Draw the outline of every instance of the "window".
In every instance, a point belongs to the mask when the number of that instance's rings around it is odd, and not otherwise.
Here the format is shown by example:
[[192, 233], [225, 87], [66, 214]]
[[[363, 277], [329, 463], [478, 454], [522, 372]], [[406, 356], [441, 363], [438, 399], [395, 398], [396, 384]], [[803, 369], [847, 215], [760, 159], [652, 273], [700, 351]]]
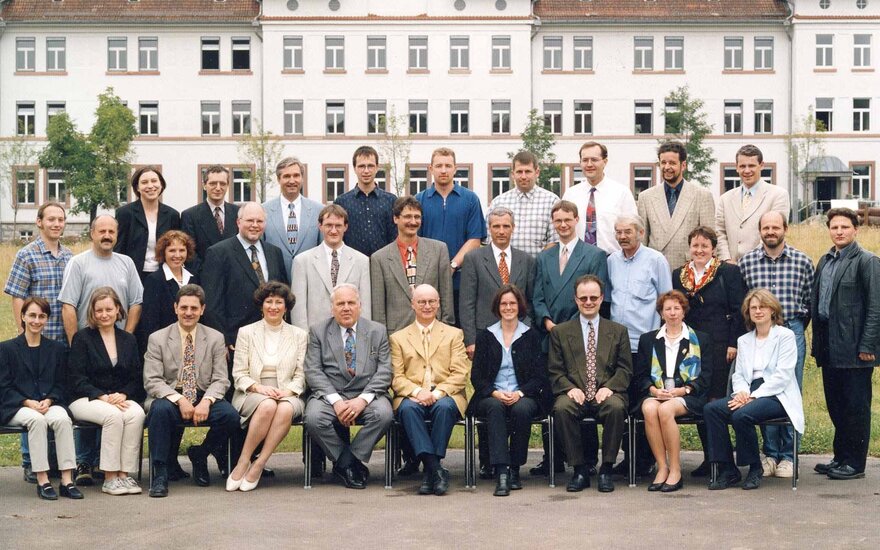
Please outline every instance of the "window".
[[684, 38], [682, 37], [665, 37], [664, 57], [665, 67], [666, 70], [683, 70], [684, 68], [683, 58], [684, 54], [683, 48]]
[[562, 133], [562, 101], [543, 101], [544, 117], [544, 123], [546, 130], [552, 134], [561, 135]]
[[46, 201], [56, 201], [62, 203], [67, 203], [68, 195], [64, 179], [64, 175], [63, 171], [57, 170], [47, 170], [46, 175], [47, 180], [45, 198]]
[[139, 71], [154, 71], [158, 70], [158, 38], [154, 37], [139, 37], [138, 41], [139, 55]]
[[51, 37], [46, 39], [46, 67], [47, 71], [62, 71], [66, 70], [66, 39], [62, 37]]
[[16, 71], [35, 71], [35, 38], [16, 38]]
[[573, 66], [574, 70], [593, 70], [593, 38], [585, 36], [575, 36], [573, 39]]
[[65, 102], [47, 102], [47, 117], [46, 122], [47, 128], [52, 118], [66, 110], [66, 106]]
[[857, 0], [856, 5], [857, 8], [860, 9], [865, 9], [867, 5], [867, 0]]
[[562, 70], [562, 37], [556, 36], [543, 37], [543, 70]]
[[742, 105], [742, 101], [733, 100], [735, 101], [724, 101], [724, 128], [725, 134], [742, 134], [742, 118], [743, 112]]
[[[722, 183], [723, 187], [722, 193], [741, 186], [741, 181], [737, 172], [734, 164], [721, 164]], [[766, 165], [761, 172], [761, 178], [766, 181], [772, 184], [775, 180], [774, 166]]]
[[754, 65], [755, 70], [772, 70], [774, 67], [774, 41], [773, 37], [756, 37], [754, 43], [755, 50]]
[[470, 167], [458, 167], [453, 177], [453, 183], [461, 186], [466, 188], [470, 188]]
[[408, 66], [410, 70], [427, 70], [428, 66], [427, 64], [428, 40], [426, 36], [409, 36], [409, 64]]
[[335, 166], [333, 167], [325, 167], [324, 171], [325, 193], [325, 199], [327, 203], [331, 203], [339, 196], [345, 193], [346, 189], [346, 166]]
[[817, 131], [832, 131], [833, 127], [833, 98], [817, 98], [816, 101], [815, 118]]
[[16, 203], [19, 205], [36, 205], [36, 168], [21, 168], [16, 170], [15, 174], [16, 186]]
[[303, 101], [299, 100], [284, 100], [284, 131], [285, 135], [303, 135]]
[[468, 134], [469, 130], [469, 102], [466, 100], [454, 100], [450, 102], [450, 134]]
[[574, 100], [574, 133], [582, 135], [587, 134], [592, 134], [593, 130], [592, 124], [593, 120], [593, 105], [592, 101], [582, 100]]
[[833, 67], [833, 35], [827, 34], [816, 35], [816, 67]]
[[382, 100], [369, 100], [367, 103], [367, 130], [368, 134], [381, 134], [385, 133], [386, 127], [386, 101]]
[[245, 135], [251, 133], [251, 101], [232, 101], [232, 135]]
[[325, 38], [325, 70], [344, 70], [344, 37], [340, 36], [329, 36]]
[[755, 134], [772, 134], [773, 130], [773, 100], [755, 100], [754, 107], [755, 116], [754, 118]]
[[119, 38], [108, 38], [108, 54], [107, 71], [127, 71], [127, 38], [123, 37]]
[[724, 70], [743, 70], [743, 37], [724, 37]]
[[386, 55], [386, 36], [375, 36], [367, 38], [367, 70], [383, 70], [387, 68]]
[[201, 37], [201, 70], [220, 70], [220, 39], [215, 37]]
[[634, 37], [634, 70], [653, 70], [653, 37]]
[[854, 36], [854, 54], [853, 67], [871, 67], [871, 35], [867, 34], [858, 34]]
[[511, 188], [510, 169], [509, 165], [502, 166], [491, 167], [490, 200], [495, 198]]
[[664, 134], [679, 134], [681, 129], [680, 104], [672, 101], [666, 100], [664, 106]]
[[853, 164], [852, 169], [853, 173], [851, 183], [852, 190], [851, 194], [853, 198], [866, 199], [871, 199], [871, 185], [872, 175], [871, 173], [872, 165], [868, 164]]
[[211, 135], [220, 135], [220, 102], [212, 101], [203, 101], [201, 104], [201, 133], [206, 136]]
[[234, 37], [232, 40], [232, 70], [250, 70], [250, 37]]
[[411, 100], [409, 103], [409, 134], [427, 134], [428, 132], [427, 126], [428, 120], [428, 105], [427, 101], [421, 100]]
[[492, 70], [509, 70], [511, 67], [511, 41], [510, 36], [492, 36]]
[[653, 110], [653, 103], [649, 101], [647, 102], [641, 102], [637, 101], [635, 104], [635, 134], [652, 134], [653, 130], [652, 126]]
[[233, 203], [239, 203], [254, 201], [252, 174], [252, 169], [244, 167], [232, 167], [232, 179]]
[[654, 176], [655, 170], [653, 165], [633, 165], [632, 179], [633, 185], [632, 192], [637, 199], [640, 192], [647, 190], [654, 185]]
[[409, 167], [409, 194], [414, 195], [427, 189], [428, 181], [428, 172], [427, 168], [421, 168]]
[[469, 69], [469, 37], [464, 36], [452, 36], [450, 39], [450, 69]]
[[303, 40], [302, 36], [285, 36], [283, 40], [283, 66], [284, 70], [303, 70]]
[[853, 131], [870, 131], [870, 98], [853, 98]]
[[388, 190], [386, 186], [387, 184], [387, 178], [385, 169], [377, 169], [374, 177], [374, 181], [376, 182], [378, 188], [384, 190]]
[[344, 101], [334, 101], [326, 101], [326, 133], [329, 135], [345, 133], [345, 106]]
[[510, 100], [493, 100], [491, 104], [492, 108], [492, 134], [510, 134]]
[[16, 122], [17, 126], [17, 135], [22, 136], [30, 136], [35, 135], [35, 102], [19, 102], [16, 104], [17, 110], [17, 118]]
[[820, 0], [819, 5], [821, 9], [827, 9], [830, 7], [831, 1], [829, 0]]
[[139, 131], [141, 135], [158, 135], [158, 102], [140, 102], [139, 107]]

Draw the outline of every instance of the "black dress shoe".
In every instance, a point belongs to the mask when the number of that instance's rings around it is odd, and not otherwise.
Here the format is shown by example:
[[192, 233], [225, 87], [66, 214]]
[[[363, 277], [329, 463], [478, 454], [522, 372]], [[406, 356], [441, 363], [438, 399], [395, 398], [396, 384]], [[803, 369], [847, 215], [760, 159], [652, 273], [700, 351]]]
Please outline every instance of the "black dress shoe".
[[51, 484], [47, 482], [46, 484], [41, 485], [37, 484], [37, 492], [40, 499], [49, 500], [58, 500], [58, 495], [54, 488]]
[[[548, 476], [549, 474], [548, 466], [546, 461], [540, 461], [539, 464], [529, 470], [530, 475], [535, 476]], [[564, 463], [558, 463], [555, 467], [555, 473], [561, 473], [565, 471]]]
[[358, 460], [354, 462], [354, 466], [361, 478], [365, 483], [369, 480], [370, 476], [370, 472], [367, 466]]
[[848, 465], [844, 464], [828, 470], [827, 475], [830, 479], [839, 480], [846, 480], [864, 478], [865, 476], [864, 471], [858, 471]]
[[149, 497], [166, 497], [168, 494], [168, 467], [164, 464], [154, 463], [151, 483], [149, 493]]
[[612, 478], [612, 474], [608, 473], [599, 473], [597, 487], [599, 492], [612, 492], [614, 489], [614, 484]]
[[[264, 467], [263, 471], [261, 473], [261, 478], [270, 478], [275, 477], [275, 471], [267, 467]], [[225, 473], [224, 476], [225, 478]]]
[[481, 464], [479, 471], [479, 479], [492, 479], [495, 475], [494, 469], [491, 465], [487, 464]]
[[575, 472], [572, 476], [566, 488], [566, 492], [578, 492], [582, 491], [586, 488], [590, 488], [590, 480], [589, 476], [584, 473]]
[[658, 492], [662, 490], [662, 489], [666, 484], [665, 482], [662, 482], [658, 483], [652, 483], [648, 486], [647, 490], [650, 492]]
[[[596, 467], [594, 466], [589, 466], [587, 469], [587, 474], [591, 477], [593, 477], [597, 475], [598, 471]], [[559, 470], [557, 470], [558, 474]]]
[[747, 475], [742, 487], [743, 490], [750, 490], [759, 489], [763, 475], [763, 467], [758, 467], [756, 468], [751, 468]]
[[511, 490], [521, 490], [523, 487], [520, 476], [520, 470], [518, 466], [516, 467], [511, 466], [510, 469], [509, 485]]
[[405, 477], [413, 475], [419, 472], [419, 461], [404, 461], [402, 467], [397, 471], [397, 475]]
[[85, 497], [73, 483], [70, 483], [66, 485], [63, 484], [59, 486], [59, 490], [60, 496], [76, 500], [82, 499]]
[[207, 454], [199, 447], [195, 446], [188, 449], [187, 454], [192, 464], [194, 482], [199, 486], [205, 487], [210, 485], [210, 476], [208, 471]]
[[446, 469], [441, 467], [434, 473], [433, 488], [433, 493], [438, 496], [442, 496], [448, 492], [450, 480], [450, 472]]
[[347, 488], [354, 489], [365, 489], [366, 486], [360, 474], [360, 471], [352, 465], [350, 465], [344, 468], [340, 468], [335, 465], [333, 469], [334, 476], [338, 478]]
[[613, 467], [611, 472], [613, 476], [623, 477], [624, 478], [628, 478], [629, 472], [629, 466], [627, 460], [623, 460], [615, 466]]
[[690, 476], [695, 478], [699, 478], [708, 477], [710, 474], [710, 465], [708, 461], [704, 461], [694, 470], [690, 472]]
[[511, 491], [510, 482], [510, 473], [508, 468], [496, 468], [499, 472], [497, 476], [495, 489], [493, 495], [496, 496], [509, 496]]
[[23, 466], [23, 478], [27, 483], [36, 484], [37, 482], [36, 474], [33, 471], [31, 465]]
[[820, 463], [815, 465], [814, 471], [820, 474], [826, 474], [832, 469], [840, 467], [841, 463], [836, 460], [832, 459], [829, 463]]
[[422, 481], [418, 490], [418, 495], [429, 495], [433, 494], [434, 490], [433, 476], [429, 472], [425, 472]]
[[708, 488], [710, 490], [723, 490], [736, 485], [742, 480], [742, 476], [738, 468], [734, 467], [732, 469], [726, 470], [721, 470], [718, 474], [717, 479], [709, 483]]
[[168, 466], [168, 477], [169, 481], [177, 481], [191, 477], [190, 474], [184, 470], [182, 468], [178, 461]]
[[[222, 478], [227, 478], [229, 469], [227, 457], [224, 450], [214, 450], [209, 452], [214, 458], [217, 464], [220, 474]], [[264, 468], [263, 477], [269, 477], [265, 475], [265, 470]]]
[[683, 488], [683, 478], [674, 484], [663, 483], [661, 487], [660, 491], [664, 493], [669, 493], [677, 491]]

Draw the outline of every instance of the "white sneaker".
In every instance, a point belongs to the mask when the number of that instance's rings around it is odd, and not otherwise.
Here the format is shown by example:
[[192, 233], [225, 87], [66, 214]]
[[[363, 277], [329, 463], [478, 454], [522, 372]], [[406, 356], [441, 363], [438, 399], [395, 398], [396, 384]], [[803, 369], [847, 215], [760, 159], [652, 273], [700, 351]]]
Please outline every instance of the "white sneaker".
[[763, 473], [763, 477], [773, 477], [776, 471], [777, 467], [777, 463], [773, 458], [765, 456], [762, 461]]
[[128, 494], [138, 494], [142, 493], [142, 489], [136, 480], [129, 476], [125, 478], [121, 478], [122, 482], [126, 488]]
[[123, 482], [122, 478], [113, 478], [115, 479], [105, 481], [102, 486], [102, 492], [108, 494], [116, 496], [128, 494], [128, 489], [124, 482]]
[[781, 478], [789, 478], [793, 477], [794, 471], [793, 462], [788, 460], [783, 460], [778, 463], [775, 472], [775, 476]]

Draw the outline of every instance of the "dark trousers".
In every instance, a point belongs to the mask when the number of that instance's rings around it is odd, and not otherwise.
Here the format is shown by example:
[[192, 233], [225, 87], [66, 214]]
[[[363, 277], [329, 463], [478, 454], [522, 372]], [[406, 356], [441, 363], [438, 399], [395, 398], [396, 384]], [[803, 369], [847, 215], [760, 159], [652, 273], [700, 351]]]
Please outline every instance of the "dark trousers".
[[[415, 455], [431, 454], [443, 459], [445, 455], [452, 430], [456, 423], [461, 417], [455, 401], [450, 396], [445, 396], [428, 407], [423, 406], [410, 399], [403, 399], [397, 410], [398, 417], [413, 448]], [[425, 420], [431, 420], [430, 427], [426, 424]]]
[[787, 416], [783, 406], [775, 396], [759, 398], [738, 409], [732, 411], [728, 406], [728, 399], [718, 399], [705, 406], [703, 413], [707, 431], [708, 443], [708, 457], [711, 462], [725, 463], [730, 465], [734, 463], [733, 450], [728, 429], [728, 423], [733, 427], [736, 438], [736, 465], [741, 466], [749, 466], [761, 463], [756, 426], [764, 421]]
[[[172, 443], [176, 438], [178, 427], [183, 421], [178, 406], [167, 399], [157, 399], [152, 403], [146, 421], [149, 433], [150, 462], [164, 463], [175, 450], [171, 449]], [[224, 400], [218, 400], [210, 408], [208, 418], [204, 424], [210, 427], [215, 437], [233, 438], [233, 450], [240, 448], [241, 441], [240, 416], [230, 403]]]
[[594, 416], [603, 426], [602, 449], [602, 465], [613, 465], [621, 446], [627, 414], [627, 398], [623, 395], [615, 393], [598, 405], [595, 401], [579, 405], [573, 400], [564, 394], [557, 397], [554, 404], [553, 413], [557, 431], [562, 441], [569, 465], [576, 467], [584, 465], [584, 445], [581, 428], [581, 420], [588, 416]]
[[[634, 429], [636, 430], [636, 462], [637, 472], [642, 472], [651, 468], [655, 461], [648, 442], [645, 431], [645, 423], [635, 423]], [[635, 383], [635, 379], [632, 380], [627, 392], [630, 404], [639, 404], [642, 393]], [[629, 457], [629, 445], [623, 447], [624, 453], [624, 460], [627, 464], [631, 457]], [[632, 352], [632, 365], [639, 364], [638, 352]], [[640, 407], [632, 411], [635, 414], [641, 415]], [[634, 427], [629, 425], [625, 433]]]
[[535, 400], [524, 396], [511, 406], [506, 406], [499, 400], [493, 397], [480, 399], [476, 407], [477, 415], [485, 420], [490, 462], [493, 466], [520, 466], [526, 463], [532, 420], [538, 413], [539, 407]]
[[826, 403], [830, 418], [835, 428], [835, 433], [833, 441], [834, 460], [850, 466], [858, 472], [864, 472], [870, 437], [873, 368], [835, 368], [823, 367], [822, 374]]

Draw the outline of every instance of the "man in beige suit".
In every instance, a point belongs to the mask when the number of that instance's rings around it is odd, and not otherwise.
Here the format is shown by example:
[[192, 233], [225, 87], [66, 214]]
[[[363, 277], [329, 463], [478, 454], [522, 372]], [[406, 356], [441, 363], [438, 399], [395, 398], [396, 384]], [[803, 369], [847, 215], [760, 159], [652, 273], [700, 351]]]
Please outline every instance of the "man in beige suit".
[[787, 190], [765, 181], [761, 178], [761, 172], [764, 166], [762, 152], [755, 145], [745, 145], [739, 149], [736, 155], [736, 169], [743, 186], [729, 190], [720, 197], [715, 213], [715, 226], [718, 237], [717, 255], [719, 259], [735, 263], [748, 252], [761, 244], [759, 222], [762, 215], [769, 211], [778, 211], [787, 219], [790, 214], [790, 198]]
[[683, 143], [670, 141], [660, 145], [658, 152], [659, 165], [664, 183], [641, 192], [638, 198], [638, 213], [645, 223], [645, 244], [663, 254], [672, 268], [679, 267], [690, 259], [687, 235], [695, 228], [701, 226], [714, 226], [715, 204], [711, 192], [697, 184], [685, 181], [683, 176], [687, 168], [687, 151]]
[[[423, 462], [426, 470], [418, 494], [443, 495], [449, 490], [449, 472], [441, 465], [454, 424], [465, 414], [467, 399], [465, 388], [471, 371], [465, 348], [462, 331], [437, 320], [436, 313], [441, 304], [440, 296], [432, 286], [424, 284], [414, 288], [411, 306], [415, 313], [415, 322], [391, 336], [392, 388], [395, 394], [393, 405], [416, 454]], [[429, 428], [426, 419], [432, 421]]]

